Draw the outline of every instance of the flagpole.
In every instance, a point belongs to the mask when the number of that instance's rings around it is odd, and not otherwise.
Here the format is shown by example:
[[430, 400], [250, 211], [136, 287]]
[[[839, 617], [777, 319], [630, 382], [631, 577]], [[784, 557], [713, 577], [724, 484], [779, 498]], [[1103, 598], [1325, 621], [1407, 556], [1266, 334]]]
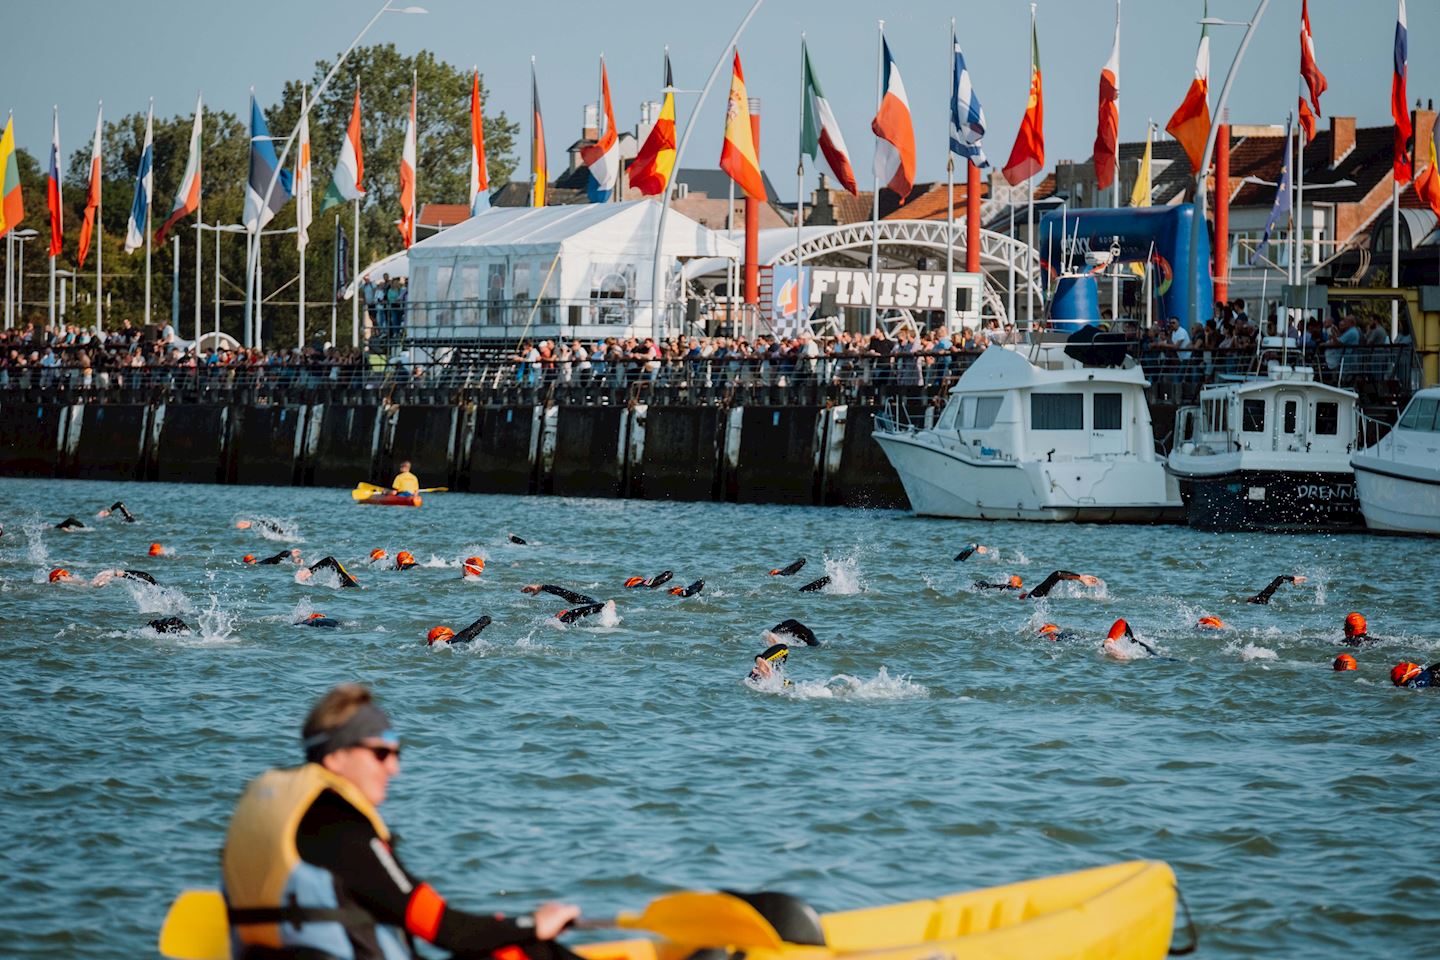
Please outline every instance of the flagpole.
[[[727, 262], [727, 276], [726, 280], [727, 296], [726, 319], [732, 330], [732, 336], [735, 336], [734, 307], [735, 288], [738, 283], [738, 263], [732, 255]], [[729, 178], [726, 223], [727, 239], [734, 241], [734, 215], [735, 201], [734, 190], [735, 184], [733, 178]], [[739, 334], [743, 336], [743, 327]]]
[[795, 265], [796, 301], [797, 305], [795, 320], [797, 333], [805, 317], [808, 297], [801, 296], [804, 292], [803, 275], [803, 257], [801, 251], [804, 210], [804, 144], [805, 136], [804, 123], [806, 100], [806, 33], [802, 30], [801, 37], [800, 86], [799, 109], [799, 131], [797, 159], [797, 196], [795, 226], [796, 232]]
[[[56, 256], [52, 253], [49, 257], [49, 287], [48, 320], [50, 326], [54, 328], [56, 317]], [[54, 105], [53, 109], [56, 132], [56, 142], [54, 146], [58, 147], [58, 105]], [[58, 173], [59, 156], [56, 149], [56, 172]], [[48, 184], [47, 186], [47, 202], [48, 200]]]
[[214, 330], [217, 350], [219, 345], [218, 336], [220, 332], [220, 302], [221, 296], [220, 273], [220, 222], [217, 218], [214, 231], [215, 250], [214, 271], [214, 299], [213, 314]]
[[[102, 176], [100, 194], [94, 220], [96, 240], [96, 334], [103, 333], [103, 199], [104, 193]], [[103, 100], [97, 105], [97, 133], [101, 128], [103, 117]], [[93, 168], [89, 172], [93, 175]]]
[[[1007, 319], [1013, 324], [1016, 319], [1015, 258], [1013, 254], [1009, 257]], [[1009, 211], [1009, 235], [1011, 239], [1015, 240], [1015, 205], [1012, 185], [1009, 189], [1008, 203]]]
[[262, 328], [263, 300], [263, 265], [262, 261], [263, 245], [262, 240], [264, 231], [263, 224], [257, 229], [255, 240], [255, 255], [254, 262], [255, 276], [254, 280], [253, 347], [258, 350], [263, 348]]
[[357, 196], [354, 202], [354, 235], [352, 241], [352, 272], [351, 283], [353, 288], [352, 297], [352, 347], [356, 348], [360, 346], [360, 306], [361, 292], [359, 271], [360, 241], [360, 200]]
[[[871, 228], [872, 234], [870, 266], [870, 292], [869, 332], [873, 336], [878, 329], [878, 216], [879, 196], [878, 167], [872, 166], [872, 176], [874, 187], [872, 194], [872, 219]], [[878, 21], [877, 36], [879, 43], [877, 50], [876, 114], [878, 115], [883, 99], [884, 69], [884, 19]]]
[[[152, 317], [152, 265], [151, 261], [152, 247], [151, 225], [153, 200], [154, 167], [153, 146], [152, 148], [149, 174], [152, 180], [146, 191], [146, 204], [144, 229], [145, 239], [145, 279], [144, 312], [145, 324], [150, 325]], [[151, 117], [153, 123], [153, 97], [150, 104]]]
[[[201, 334], [202, 312], [202, 283], [203, 231], [199, 227], [203, 226], [203, 125], [202, 134], [196, 144], [196, 165], [197, 177], [201, 177], [202, 190], [197, 191], [196, 218], [197, 230], [196, 235], [195, 267], [194, 316], [196, 347], [198, 355], [198, 344]], [[203, 95], [197, 98], [197, 121], [203, 117]]]
[[[302, 241], [309, 224], [301, 223], [305, 213], [301, 205], [309, 205], [308, 179], [304, 188], [304, 197], [296, 196], [296, 210], [297, 242], [299, 249], [299, 270], [297, 296], [298, 300], [297, 317], [297, 348], [303, 349], [305, 340], [306, 289], [306, 248], [308, 244], [308, 236]], [[308, 118], [303, 116], [306, 111], [306, 88], [302, 85], [302, 119], [304, 123], [307, 141], [297, 153], [295, 183], [297, 194], [302, 190], [301, 177], [309, 177], [309, 158], [304, 147], [308, 147]]]
[[[1116, 34], [1115, 38], [1116, 56], [1116, 95], [1115, 106], [1117, 117], [1117, 132], [1114, 162], [1112, 168], [1114, 172], [1112, 203], [1115, 209], [1121, 208], [1121, 199], [1119, 169], [1118, 122], [1120, 91], [1120, 50], [1121, 0], [1116, 0]], [[1111, 270], [1111, 298], [1112, 320], [1118, 327], [1121, 314], [1119, 276], [1116, 265], [1112, 264], [1107, 268]]]
[[[1397, 289], [1400, 285], [1399, 272], [1399, 209], [1400, 187], [1399, 182], [1394, 177], [1392, 172], [1392, 213], [1391, 246], [1391, 269], [1390, 286]], [[1391, 299], [1391, 335], [1392, 343], [1398, 332], [1398, 301]]]
[[[947, 135], [947, 217], [945, 294], [943, 314], [943, 321], [947, 331], [951, 325], [953, 304], [954, 240], [955, 223], [954, 214], [954, 149], [948, 142]], [[958, 79], [955, 73], [955, 17], [950, 19], [950, 32], [947, 56], [951, 73], [951, 96], [954, 97]]]
[[334, 346], [338, 332], [338, 311], [340, 256], [341, 252], [339, 241], [339, 215], [337, 214], [334, 219], [333, 245], [332, 254], [332, 284], [331, 335], [329, 339], [330, 344]]
[[[1034, 184], [1033, 177], [1026, 182], [1027, 192], [1027, 243], [1026, 248], [1027, 322], [1030, 335], [1034, 337], [1034, 276], [1035, 272], [1034, 253], [1034, 207], [1033, 202]], [[1030, 69], [1029, 76], [1034, 83], [1035, 66], [1036, 3], [1030, 3], [1031, 25], [1029, 49], [1030, 55]]]

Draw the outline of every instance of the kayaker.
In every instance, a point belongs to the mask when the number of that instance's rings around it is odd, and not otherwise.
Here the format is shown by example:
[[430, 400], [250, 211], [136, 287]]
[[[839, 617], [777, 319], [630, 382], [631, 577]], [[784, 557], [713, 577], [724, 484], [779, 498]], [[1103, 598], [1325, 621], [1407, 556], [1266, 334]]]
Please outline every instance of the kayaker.
[[72, 515], [66, 518], [55, 525], [55, 529], [67, 532], [79, 529], [86, 529], [85, 524]]
[[158, 633], [191, 633], [191, 628], [182, 619], [176, 616], [170, 616], [165, 618], [153, 619], [148, 622], [147, 626]]
[[296, 572], [296, 581], [302, 583], [311, 582], [316, 573], [323, 570], [334, 571], [339, 579], [341, 588], [359, 587], [359, 583], [345, 568], [341, 563], [332, 556], [326, 556], [309, 567]]
[[968, 545], [957, 554], [953, 559], [956, 562], [962, 562], [968, 559], [971, 555], [979, 554], [983, 555], [988, 553], [988, 547], [972, 543]]
[[1332, 661], [1332, 669], [1337, 672], [1352, 671], [1359, 669], [1355, 657], [1349, 654], [1341, 653]]
[[442, 645], [457, 645], [467, 643], [473, 640], [487, 627], [494, 621], [487, 615], [479, 618], [461, 631], [457, 633], [447, 626], [442, 625], [431, 628], [427, 636], [427, 645], [431, 646]]
[[1267, 586], [1258, 593], [1247, 599], [1246, 603], [1263, 605], [1269, 603], [1271, 598], [1279, 587], [1285, 583], [1302, 584], [1307, 579], [1303, 576], [1291, 575], [1278, 575]]
[[118, 501], [110, 506], [110, 508], [102, 510], [97, 513], [97, 518], [106, 518], [115, 513], [119, 513], [123, 522], [129, 523], [133, 523], [137, 522], [135, 517], [130, 513], [123, 502]]
[[633, 576], [627, 579], [623, 585], [627, 588], [647, 587], [652, 589], [657, 588], [673, 578], [673, 571], [666, 570], [648, 579], [643, 577]]
[[1391, 681], [1394, 686], [1414, 689], [1419, 688], [1440, 687], [1440, 664], [1424, 668], [1414, 662], [1402, 662], [1393, 667], [1390, 674]]
[[701, 579], [685, 587], [677, 586], [672, 588], [668, 591], [670, 595], [688, 598], [699, 593], [704, 589], [705, 581]]
[[769, 571], [769, 576], [792, 576], [805, 566], [807, 560], [803, 557], [800, 557], [785, 567], [773, 569]]
[[1022, 578], [1017, 575], [1011, 575], [1003, 582], [974, 581], [973, 586], [976, 589], [987, 590], [1021, 590], [1023, 583]]
[[358, 960], [399, 960], [414, 957], [413, 937], [464, 957], [488, 956], [497, 951], [508, 960], [558, 960], [575, 956], [553, 940], [580, 912], [576, 906], [548, 902], [526, 916], [468, 912], [450, 906], [432, 886], [409, 873], [394, 854], [392, 837], [378, 810], [385, 799], [389, 781], [400, 772], [400, 744], [388, 718], [363, 685], [347, 684], [332, 689], [311, 710], [302, 731], [306, 762], [300, 767], [269, 770], [247, 785], [231, 819], [222, 856], [222, 882], [236, 956], [326, 956], [346, 956]]
[[1099, 578], [1086, 574], [1079, 574], [1062, 570], [1056, 570], [1051, 573], [1037, 586], [1032, 591], [1019, 593], [1019, 599], [1039, 599], [1045, 597], [1060, 581], [1077, 581], [1086, 586], [1094, 587], [1100, 583]]
[[273, 556], [256, 561], [261, 565], [280, 565], [278, 564], [289, 562], [297, 565], [301, 563], [301, 551], [297, 548], [282, 550]]
[[419, 480], [411, 471], [411, 463], [407, 460], [399, 463], [399, 471], [392, 481], [391, 494], [414, 496], [418, 495], [420, 488]]
[[788, 657], [789, 647], [783, 643], [775, 643], [754, 658], [754, 664], [747, 678], [749, 682], [758, 683], [763, 682], [777, 675], [781, 675], [784, 687], [792, 685], [791, 681], [783, 679], [783, 669]]
[[1368, 625], [1366, 619], [1361, 613], [1353, 611], [1347, 614], [1343, 627], [1344, 635], [1344, 644], [1350, 646], [1359, 646], [1369, 643], [1376, 642], [1376, 638], [1368, 634]]

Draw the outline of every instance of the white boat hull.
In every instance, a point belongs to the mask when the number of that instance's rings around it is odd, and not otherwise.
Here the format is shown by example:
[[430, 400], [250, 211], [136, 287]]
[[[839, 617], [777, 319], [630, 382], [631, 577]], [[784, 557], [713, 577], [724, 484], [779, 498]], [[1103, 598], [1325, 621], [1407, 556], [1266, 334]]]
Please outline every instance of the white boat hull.
[[1378, 458], [1357, 455], [1352, 460], [1361, 508], [1367, 527], [1374, 530], [1440, 536], [1440, 481], [1405, 477], [1395, 472], [1394, 465]]

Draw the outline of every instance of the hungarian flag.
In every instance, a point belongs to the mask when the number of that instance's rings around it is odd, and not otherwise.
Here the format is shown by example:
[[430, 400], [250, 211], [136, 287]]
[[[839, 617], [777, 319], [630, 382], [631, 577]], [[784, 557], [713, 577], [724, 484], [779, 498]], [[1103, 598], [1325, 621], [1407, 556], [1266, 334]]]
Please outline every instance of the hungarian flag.
[[915, 174], [916, 156], [913, 125], [906, 92], [900, 73], [888, 48], [888, 42], [882, 38], [883, 79], [881, 104], [872, 122], [872, 130], [877, 139], [874, 160], [874, 172], [878, 183], [896, 193], [903, 203], [913, 187]]
[[0, 136], [0, 237], [14, 228], [23, 220], [24, 214], [23, 198], [15, 149], [13, 126], [13, 114], [8, 118], [3, 132]]
[[1440, 171], [1437, 171], [1437, 156], [1433, 134], [1429, 144], [1429, 162], [1427, 168], [1415, 179], [1415, 190], [1417, 194], [1429, 207], [1433, 211], [1440, 217]]
[[295, 196], [297, 204], [296, 217], [297, 232], [296, 237], [297, 250], [304, 251], [309, 242], [308, 229], [313, 219], [311, 149], [306, 92], [302, 85], [301, 116], [297, 138], [294, 176]]
[[197, 103], [190, 140], [189, 155], [173, 209], [169, 217], [157, 232], [155, 239], [156, 245], [163, 245], [167, 233], [178, 221], [194, 212], [199, 206], [201, 191], [201, 154], [203, 106], [201, 98], [197, 96]]
[[531, 151], [532, 195], [531, 206], [542, 207], [546, 205], [546, 189], [548, 177], [548, 169], [540, 102], [538, 92], [538, 83], [535, 73], [535, 62], [533, 56], [531, 60], [532, 74], [532, 138]]
[[88, 186], [83, 218], [78, 243], [78, 267], [82, 269], [88, 255], [98, 211], [102, 201], [102, 156], [101, 152], [103, 107], [98, 108], [95, 134], [93, 143]]
[[660, 195], [665, 191], [675, 162], [676, 150], [674, 87], [668, 51], [665, 56], [664, 97], [659, 116], [634, 160], [629, 166], [628, 177], [630, 186], [647, 196]]
[[1042, 76], [1038, 48], [1038, 33], [1032, 12], [1032, 52], [1030, 85], [1026, 110], [1008, 161], [1002, 169], [1002, 174], [1008, 183], [1014, 186], [1029, 179], [1044, 169], [1044, 112]]
[[54, 111], [53, 118], [52, 138], [47, 183], [47, 201], [51, 233], [48, 253], [51, 258], [59, 256], [63, 246], [63, 223], [61, 181], [59, 170], [59, 149], [58, 106]]
[[853, 195], [858, 195], [858, 186], [838, 123], [814, 73], [805, 43], [802, 39], [802, 65], [804, 89], [800, 152], [810, 157], [813, 163], [818, 163], [817, 155], [823, 157], [825, 165], [838, 183]]
[[1099, 86], [1099, 107], [1097, 133], [1093, 149], [1093, 162], [1099, 190], [1105, 190], [1112, 184], [1118, 160], [1118, 134], [1119, 112], [1118, 108], [1120, 36], [1119, 10], [1117, 5], [1117, 13], [1114, 39], [1110, 56], [1101, 72]]
[[618, 147], [618, 138], [608, 82], [608, 75], [602, 56], [601, 65], [601, 84], [604, 118], [604, 128], [597, 142], [581, 150], [581, 159], [588, 166], [587, 198], [595, 203], [607, 202], [618, 184], [621, 164]]
[[331, 180], [325, 192], [319, 212], [323, 213], [332, 206], [360, 199], [364, 196], [363, 179], [363, 156], [361, 142], [361, 110], [360, 91], [357, 84], [352, 111], [345, 137], [342, 143]]
[[[148, 113], [142, 150], [137, 169], [136, 179], [123, 249], [127, 255], [145, 245], [145, 233], [148, 228], [153, 186], [153, 101]], [[254, 174], [254, 168], [252, 162], [252, 179]], [[247, 194], [247, 208], [250, 199]], [[270, 151], [273, 159], [273, 146]]]
[[759, 166], [757, 146], [754, 142], [747, 95], [740, 59], [737, 48], [734, 53], [731, 85], [727, 104], [726, 119], [720, 166], [742, 189], [747, 197], [762, 201], [766, 199], [766, 192]]
[[489, 193], [488, 170], [485, 152], [483, 123], [478, 70], [478, 66], [473, 73], [470, 109], [472, 144], [469, 175], [469, 206], [472, 217], [489, 207]]
[[1211, 119], [1208, 102], [1209, 50], [1208, 26], [1202, 28], [1202, 33], [1197, 52], [1194, 76], [1182, 103], [1169, 120], [1165, 129], [1181, 144], [1189, 159], [1194, 172], [1199, 172], [1204, 159], [1204, 152], [1211, 124]]
[[415, 242], [416, 168], [416, 105], [418, 93], [418, 73], [412, 77], [412, 96], [399, 170], [401, 217], [398, 227], [406, 249]]
[[1398, 0], [1398, 14], [1395, 36], [1392, 86], [1392, 115], [1394, 122], [1394, 154], [1393, 165], [1395, 182], [1402, 185], [1410, 182], [1413, 172], [1411, 149], [1413, 133], [1406, 89], [1408, 66], [1408, 41], [1405, 0]]

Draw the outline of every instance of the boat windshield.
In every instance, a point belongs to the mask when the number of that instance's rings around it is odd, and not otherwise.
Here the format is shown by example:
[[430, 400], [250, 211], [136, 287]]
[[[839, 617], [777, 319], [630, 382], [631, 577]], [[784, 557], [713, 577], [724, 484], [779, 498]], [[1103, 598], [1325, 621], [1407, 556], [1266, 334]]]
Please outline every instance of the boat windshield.
[[952, 396], [943, 410], [937, 424], [937, 429], [949, 431], [957, 430], [957, 419], [963, 403], [963, 398], [956, 396]]
[[1408, 406], [1397, 425], [1401, 428], [1419, 431], [1440, 431], [1440, 417], [1436, 417], [1440, 410], [1440, 399], [1428, 397], [1414, 399]]

